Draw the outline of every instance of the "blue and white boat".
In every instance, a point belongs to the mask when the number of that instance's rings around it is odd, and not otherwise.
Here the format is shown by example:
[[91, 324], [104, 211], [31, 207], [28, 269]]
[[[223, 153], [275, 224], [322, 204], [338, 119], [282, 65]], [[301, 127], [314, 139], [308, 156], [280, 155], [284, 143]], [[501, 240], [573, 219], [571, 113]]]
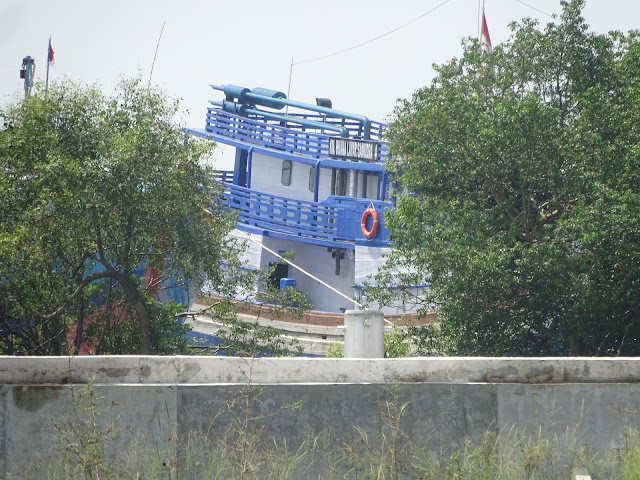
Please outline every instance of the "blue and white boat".
[[[382, 138], [384, 125], [362, 116], [333, 109], [329, 99], [318, 98], [315, 105], [288, 100], [283, 92], [259, 88], [252, 89], [231, 85], [210, 85], [223, 98], [210, 101], [204, 129], [188, 128], [186, 133], [213, 140], [235, 148], [234, 171], [219, 171], [219, 180], [224, 183], [226, 204], [238, 214], [237, 224], [231, 235], [240, 238], [252, 237], [244, 257], [250, 269], [278, 264], [275, 275], [282, 285], [293, 285], [307, 295], [315, 310], [337, 313], [356, 308], [354, 300], [362, 302], [362, 286], [385, 263], [384, 255], [390, 248], [383, 213], [392, 206], [390, 198], [394, 180], [384, 168], [389, 146]], [[388, 314], [410, 313], [415, 309], [411, 301], [383, 309]], [[299, 269], [280, 262], [275, 253], [295, 251], [294, 262]], [[423, 287], [417, 286], [412, 294], [419, 295]]]

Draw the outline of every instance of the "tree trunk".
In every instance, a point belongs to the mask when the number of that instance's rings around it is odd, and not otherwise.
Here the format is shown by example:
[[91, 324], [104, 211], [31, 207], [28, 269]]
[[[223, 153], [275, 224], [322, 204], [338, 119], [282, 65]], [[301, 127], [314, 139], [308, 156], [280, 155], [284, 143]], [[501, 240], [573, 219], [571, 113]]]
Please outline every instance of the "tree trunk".
[[78, 355], [80, 352], [83, 339], [85, 316], [85, 304], [84, 300], [81, 300], [80, 307], [77, 319], [76, 333], [75, 344], [75, 355]]
[[134, 308], [140, 329], [143, 354], [148, 355], [152, 354], [152, 348], [150, 336], [150, 324], [147, 310], [146, 310], [144, 298], [138, 288], [129, 281], [128, 278], [123, 275], [119, 275], [117, 279], [123, 288], [128, 301]]
[[569, 348], [569, 356], [580, 356], [584, 355], [584, 347], [582, 339], [578, 336], [572, 335], [569, 339], [570, 343]]

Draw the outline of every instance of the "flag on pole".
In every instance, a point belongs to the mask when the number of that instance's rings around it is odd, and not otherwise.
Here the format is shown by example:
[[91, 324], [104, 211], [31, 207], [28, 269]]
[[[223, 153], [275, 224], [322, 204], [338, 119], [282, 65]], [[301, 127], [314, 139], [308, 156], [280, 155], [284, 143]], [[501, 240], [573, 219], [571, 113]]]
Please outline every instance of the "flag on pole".
[[49, 40], [47, 56], [46, 80], [45, 87], [45, 97], [48, 90], [49, 76], [49, 67], [54, 64], [54, 52], [51, 43], [51, 36], [50, 34]]
[[480, 43], [480, 47], [481, 51], [486, 52], [492, 52], [492, 46], [488, 29], [485, 15], [483, 10], [482, 23]]
[[51, 38], [49, 39], [48, 52], [48, 62], [47, 60], [48, 65], [54, 65], [54, 50], [52, 49], [51, 42]]

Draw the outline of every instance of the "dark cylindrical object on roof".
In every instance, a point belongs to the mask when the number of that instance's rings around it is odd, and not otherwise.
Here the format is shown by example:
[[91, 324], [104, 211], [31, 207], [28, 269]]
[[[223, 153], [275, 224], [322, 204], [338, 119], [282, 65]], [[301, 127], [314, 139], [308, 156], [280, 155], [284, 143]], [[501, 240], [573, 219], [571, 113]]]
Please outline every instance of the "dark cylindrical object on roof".
[[257, 87], [253, 89], [246, 95], [248, 99], [255, 101], [257, 99], [261, 100], [258, 103], [263, 106], [275, 109], [281, 109], [285, 106], [280, 102], [272, 102], [268, 99], [287, 99], [286, 95], [282, 92], [265, 88]]

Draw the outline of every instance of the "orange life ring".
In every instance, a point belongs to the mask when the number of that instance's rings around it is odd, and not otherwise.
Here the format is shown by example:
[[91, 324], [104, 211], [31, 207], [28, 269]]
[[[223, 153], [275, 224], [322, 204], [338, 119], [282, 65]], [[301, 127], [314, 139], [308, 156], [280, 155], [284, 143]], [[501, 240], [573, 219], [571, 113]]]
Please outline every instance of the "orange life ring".
[[[361, 218], [361, 230], [364, 237], [369, 240], [373, 239], [376, 236], [379, 224], [377, 211], [373, 208], [369, 206], [364, 212]], [[374, 221], [370, 230], [367, 229], [366, 224], [367, 220], [370, 215]]]

